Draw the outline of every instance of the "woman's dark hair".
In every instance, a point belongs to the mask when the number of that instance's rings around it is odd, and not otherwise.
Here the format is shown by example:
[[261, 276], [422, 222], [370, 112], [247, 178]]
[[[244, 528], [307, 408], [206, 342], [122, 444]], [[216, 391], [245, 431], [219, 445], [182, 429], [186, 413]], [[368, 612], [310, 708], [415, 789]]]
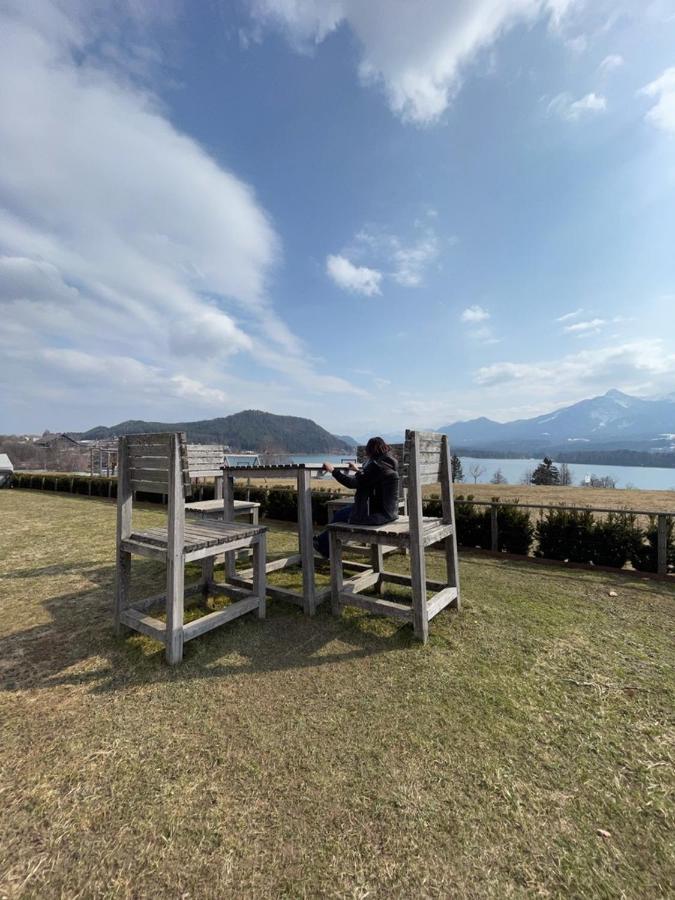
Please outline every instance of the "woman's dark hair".
[[382, 437], [377, 436], [369, 439], [366, 445], [366, 453], [371, 459], [389, 453], [391, 448], [384, 440]]

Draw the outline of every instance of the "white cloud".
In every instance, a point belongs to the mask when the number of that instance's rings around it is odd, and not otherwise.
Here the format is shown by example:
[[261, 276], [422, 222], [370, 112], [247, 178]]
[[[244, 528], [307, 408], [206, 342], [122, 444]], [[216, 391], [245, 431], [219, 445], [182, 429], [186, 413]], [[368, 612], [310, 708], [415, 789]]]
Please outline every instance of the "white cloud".
[[656, 103], [650, 108], [645, 117], [654, 126], [667, 133], [675, 134], [675, 66], [665, 70], [661, 76], [641, 89], [640, 93], [649, 97], [656, 98]]
[[604, 111], [607, 105], [605, 97], [592, 92], [576, 100], [566, 91], [555, 96], [549, 103], [547, 109], [550, 114], [555, 114], [567, 121], [577, 121], [585, 117]]
[[404, 286], [415, 287], [421, 284], [426, 267], [437, 257], [439, 251], [438, 240], [433, 231], [429, 229], [424, 236], [409, 246], [399, 245], [393, 255], [394, 270], [392, 276], [395, 281]]
[[560, 396], [586, 396], [615, 387], [640, 395], [647, 395], [671, 388], [675, 374], [675, 355], [667, 350], [662, 340], [649, 339], [584, 351], [557, 359], [528, 363], [503, 362], [479, 368], [474, 375], [475, 382], [486, 388], [494, 387], [500, 390], [508, 383], [513, 391], [512, 402], [517, 400], [518, 385], [522, 385], [523, 398], [532, 403], [550, 403]]
[[362, 266], [356, 266], [348, 259], [341, 255], [328, 255], [326, 262], [326, 270], [328, 274], [338, 286], [351, 292], [371, 296], [381, 293], [380, 286], [383, 274], [377, 270]]
[[427, 124], [437, 121], [459, 89], [463, 71], [481, 50], [488, 48], [515, 24], [548, 17], [552, 28], [557, 28], [574, 0], [426, 0], [424, 7], [407, 0], [256, 0], [248, 0], [257, 23], [272, 23], [281, 28], [296, 47], [305, 48], [319, 44], [340, 25], [347, 24], [358, 39], [361, 49], [359, 72], [362, 81], [383, 86], [391, 110], [405, 121]]
[[357, 233], [351, 242], [341, 253], [327, 257], [327, 271], [334, 281], [349, 290], [370, 295], [381, 292], [383, 280], [390, 280], [403, 287], [416, 288], [423, 283], [427, 269], [439, 257], [440, 243], [436, 230], [428, 223], [438, 217], [435, 210], [427, 209], [423, 217], [414, 220], [411, 234], [405, 240], [384, 227], [372, 223], [365, 226]]
[[566, 313], [555, 319], [555, 321], [561, 323], [570, 320], [579, 316], [584, 312], [583, 308], [578, 308], [580, 309]]
[[479, 305], [472, 305], [472, 306], [465, 308], [460, 317], [460, 320], [465, 323], [477, 323], [485, 321], [490, 318], [490, 313]]
[[[42, 2], [22, 3], [6, 0], [0, 10], [0, 231], [0, 303], [4, 309], [0, 343], [9, 376], [28, 405], [40, 392], [43, 377], [38, 367], [50, 358], [39, 352], [66, 348], [99, 359], [134, 359], [146, 376], [163, 380], [171, 396], [208, 404], [226, 397], [227, 359], [234, 353], [276, 370], [291, 382], [308, 376], [317, 390], [354, 390], [344, 379], [320, 375], [306, 359], [306, 349], [275, 312], [269, 297], [269, 283], [281, 249], [273, 226], [250, 186], [216, 163], [195, 141], [178, 131], [167, 118], [144, 78], [139, 86], [136, 65], [121, 52], [101, 50], [110, 33], [125, 33], [126, 21], [108, 22], [103, 16], [130, 14], [137, 30], [156, 5], [128, 2], [107, 13], [103, 4]], [[136, 392], [108, 379], [109, 402], [123, 398], [130, 413], [134, 411]], [[16, 352], [22, 346], [36, 349], [33, 364]], [[153, 56], [138, 45], [134, 58]], [[185, 373], [185, 356], [190, 356], [190, 376]], [[160, 4], [155, 14], [163, 16], [167, 6]]]
[[602, 326], [606, 324], [606, 320], [599, 318], [593, 318], [595, 319], [570, 324], [564, 327], [564, 331], [567, 333], [580, 333], [599, 332]]
[[601, 75], [607, 75], [624, 65], [624, 60], [622, 56], [618, 54], [611, 54], [606, 56], [598, 66], [598, 70]]

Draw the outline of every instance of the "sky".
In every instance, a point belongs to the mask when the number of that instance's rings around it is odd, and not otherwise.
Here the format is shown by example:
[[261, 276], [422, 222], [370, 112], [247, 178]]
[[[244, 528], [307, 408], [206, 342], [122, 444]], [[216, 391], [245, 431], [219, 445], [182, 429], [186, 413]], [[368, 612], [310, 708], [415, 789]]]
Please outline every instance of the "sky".
[[535, 415], [615, 388], [647, 398], [675, 391], [675, 0], [244, 0], [0, 0], [0, 433], [79, 430], [129, 419], [190, 421], [252, 408], [313, 418], [337, 434], [357, 434], [435, 427], [483, 415], [502, 421]]

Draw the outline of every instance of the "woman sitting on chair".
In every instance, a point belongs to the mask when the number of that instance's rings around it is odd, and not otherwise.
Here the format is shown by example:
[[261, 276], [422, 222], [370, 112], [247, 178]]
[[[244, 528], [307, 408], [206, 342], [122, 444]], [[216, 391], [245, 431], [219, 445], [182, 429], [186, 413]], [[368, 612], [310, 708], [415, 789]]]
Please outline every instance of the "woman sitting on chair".
[[[345, 474], [335, 470], [333, 464], [326, 462], [323, 465], [324, 470], [332, 474], [338, 482], [348, 488], [355, 489], [354, 503], [335, 513], [333, 522], [346, 522], [357, 525], [381, 525], [394, 521], [398, 518], [399, 498], [398, 485], [399, 481], [397, 460], [390, 454], [390, 448], [381, 437], [371, 437], [366, 446], [366, 461], [361, 469], [352, 462], [348, 467], [353, 470], [353, 474]], [[324, 558], [329, 558], [329, 536], [327, 530], [314, 539], [314, 547]]]

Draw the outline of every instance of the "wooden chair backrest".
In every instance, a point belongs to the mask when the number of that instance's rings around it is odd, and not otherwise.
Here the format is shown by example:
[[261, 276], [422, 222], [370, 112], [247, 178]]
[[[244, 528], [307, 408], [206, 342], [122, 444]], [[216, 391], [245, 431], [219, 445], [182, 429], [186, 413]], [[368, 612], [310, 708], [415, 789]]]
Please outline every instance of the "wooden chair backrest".
[[427, 484], [440, 484], [441, 496], [442, 518], [444, 522], [454, 524], [454, 512], [451, 455], [447, 435], [429, 432], [419, 432], [407, 430], [404, 451], [404, 480], [408, 489], [408, 505], [410, 520], [411, 536], [420, 534], [422, 529], [423, 509], [422, 487]]
[[[404, 443], [390, 444], [390, 454], [398, 461], [399, 483], [398, 491], [400, 500], [405, 499], [406, 490], [404, 466]], [[366, 449], [365, 445], [359, 445], [356, 450], [356, 456], [358, 464], [363, 464], [366, 459]]]
[[190, 478], [215, 477], [222, 477], [223, 473], [221, 468], [224, 463], [224, 448], [220, 445], [198, 444], [187, 444], [187, 452], [188, 466]]
[[191, 493], [186, 440], [185, 433], [129, 434], [119, 439], [118, 453], [120, 472], [124, 471], [131, 492], [140, 491], [167, 495], [171, 494], [172, 476], [172, 465], [176, 466], [179, 479], [182, 484], [184, 497]]

